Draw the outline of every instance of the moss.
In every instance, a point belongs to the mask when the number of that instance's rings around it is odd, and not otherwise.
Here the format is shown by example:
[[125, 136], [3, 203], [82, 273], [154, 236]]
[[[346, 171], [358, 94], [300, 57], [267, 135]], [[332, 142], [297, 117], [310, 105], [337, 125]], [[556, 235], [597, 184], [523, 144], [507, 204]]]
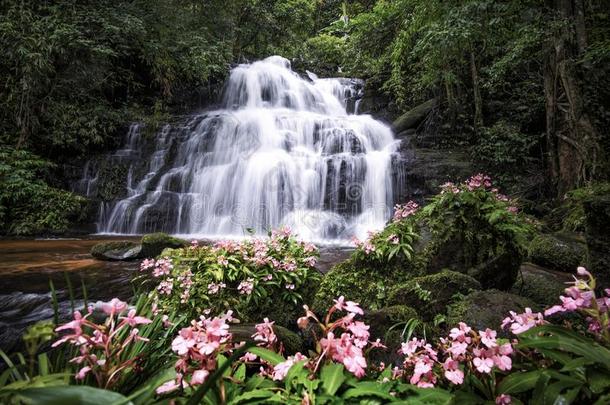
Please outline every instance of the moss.
[[474, 290], [481, 290], [481, 284], [473, 278], [464, 274], [446, 270], [439, 273], [414, 278], [404, 283], [397, 285], [390, 290], [388, 296], [388, 304], [400, 304], [418, 308], [424, 320], [430, 320], [434, 319], [435, 315], [446, 312], [446, 307], [452, 300], [456, 294], [467, 294]]
[[131, 241], [112, 241], [110, 242], [102, 242], [97, 244], [92, 247], [90, 252], [93, 257], [100, 260], [127, 260], [140, 258], [139, 244]]
[[566, 287], [566, 285], [552, 275], [541, 273], [523, 272], [519, 275], [515, 284], [512, 288], [510, 292], [530, 299], [542, 306], [547, 307], [557, 303], [559, 295], [561, 295]]
[[574, 272], [577, 267], [584, 264], [585, 256], [585, 246], [581, 243], [575, 240], [568, 240], [567, 238], [556, 235], [541, 234], [535, 237], [532, 241], [529, 248], [529, 256], [530, 261], [541, 266], [556, 270], [570, 272]]
[[348, 299], [359, 303], [365, 309], [377, 309], [383, 307], [387, 296], [387, 290], [397, 283], [408, 280], [412, 276], [408, 267], [404, 268], [397, 264], [386, 265], [363, 262], [353, 257], [336, 265], [323, 277], [318, 290], [315, 296], [312, 309], [317, 313], [325, 313], [333, 305], [333, 300], [340, 296], [344, 296]]
[[377, 362], [382, 361], [387, 364], [391, 364], [398, 359], [397, 352], [404, 339], [402, 333], [407, 322], [412, 319], [419, 320], [419, 316], [416, 310], [410, 307], [403, 305], [392, 305], [394, 306], [385, 307], [378, 310], [370, 311], [365, 312], [363, 321], [370, 326], [370, 339], [374, 340], [378, 338], [387, 346], [387, 350], [374, 350], [371, 354], [370, 360]]
[[428, 226], [420, 224], [419, 231], [421, 236], [420, 245], [413, 260], [413, 272], [417, 274], [426, 274], [437, 273], [445, 269], [466, 274], [477, 280], [484, 289], [494, 288], [504, 290], [508, 290], [515, 282], [519, 268], [522, 262], [523, 256], [518, 249], [509, 244], [504, 247], [495, 246], [484, 249], [478, 249], [476, 243], [466, 239], [461, 235], [456, 233], [443, 240], [440, 235], [431, 232]]
[[500, 332], [500, 326], [503, 319], [508, 315], [509, 311], [522, 312], [527, 306], [536, 311], [541, 309], [535, 302], [525, 297], [520, 296], [497, 290], [487, 290], [485, 291], [478, 291], [468, 295], [458, 302], [450, 305], [448, 309], [447, 323], [448, 327], [452, 327], [460, 322], [464, 322], [476, 330], [483, 330], [487, 328], [495, 329]]
[[164, 249], [169, 248], [174, 249], [187, 246], [188, 242], [182, 239], [176, 238], [164, 233], [155, 233], [151, 234], [143, 235], [141, 242], [142, 246], [142, 253], [143, 257], [157, 257], [162, 253]]

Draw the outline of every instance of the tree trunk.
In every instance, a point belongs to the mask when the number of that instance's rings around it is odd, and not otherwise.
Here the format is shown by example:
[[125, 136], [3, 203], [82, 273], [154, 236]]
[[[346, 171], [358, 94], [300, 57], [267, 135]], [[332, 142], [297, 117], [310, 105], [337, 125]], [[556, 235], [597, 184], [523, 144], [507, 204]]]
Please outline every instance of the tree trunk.
[[595, 171], [598, 145], [598, 134], [584, 108], [584, 100], [578, 75], [576, 61], [579, 55], [585, 50], [586, 44], [584, 21], [584, 14], [579, 17], [578, 13], [584, 13], [583, 0], [550, 0], [551, 7], [564, 22], [561, 29], [554, 34], [544, 61], [544, 83], [546, 106], [546, 127], [547, 167], [555, 194], [561, 196], [566, 192], [581, 185], [592, 177]]
[[475, 106], [474, 125], [475, 131], [478, 133], [479, 130], [483, 125], [482, 99], [481, 95], [479, 82], [478, 71], [474, 50], [471, 49], [470, 54], [470, 64], [474, 97], [474, 108]]

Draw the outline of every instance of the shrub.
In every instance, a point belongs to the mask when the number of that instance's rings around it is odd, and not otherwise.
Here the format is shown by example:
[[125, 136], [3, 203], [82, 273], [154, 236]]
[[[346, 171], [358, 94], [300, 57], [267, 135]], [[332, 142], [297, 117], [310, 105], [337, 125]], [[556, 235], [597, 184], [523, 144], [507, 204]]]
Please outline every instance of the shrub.
[[317, 249], [314, 245], [297, 241], [288, 228], [270, 232], [268, 239], [256, 238], [240, 242], [222, 241], [212, 246], [199, 246], [195, 243], [190, 247], [167, 251], [169, 256], [156, 260], [145, 260], [141, 265], [142, 270], [149, 271], [157, 283], [154, 293], [159, 310], [165, 313], [177, 311], [195, 316], [205, 310], [214, 313], [220, 313], [232, 308], [240, 319], [247, 321], [258, 319], [261, 313], [275, 316], [277, 323], [285, 325], [294, 318], [295, 311], [299, 310], [302, 304], [310, 302], [320, 275], [314, 267], [318, 256]]
[[84, 210], [86, 200], [69, 192], [52, 187], [42, 180], [54, 165], [26, 151], [13, 149], [8, 147], [0, 147], [0, 233], [20, 235], [26, 235], [39, 234], [44, 232], [59, 233], [65, 232], [72, 222], [79, 220]]

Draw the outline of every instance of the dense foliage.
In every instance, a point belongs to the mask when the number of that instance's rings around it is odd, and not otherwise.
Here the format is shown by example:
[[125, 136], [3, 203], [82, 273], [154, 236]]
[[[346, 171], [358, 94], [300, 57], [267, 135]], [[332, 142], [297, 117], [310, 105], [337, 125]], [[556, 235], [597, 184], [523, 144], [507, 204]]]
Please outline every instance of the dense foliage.
[[40, 234], [50, 231], [55, 232], [64, 231], [69, 227], [70, 223], [81, 216], [86, 206], [84, 198], [51, 186], [40, 179], [54, 167], [49, 162], [24, 150], [0, 147], [0, 233], [21, 234]]
[[[435, 135], [436, 148], [458, 143], [462, 148], [472, 148], [472, 158], [479, 167], [528, 197], [557, 196], [595, 180], [607, 180], [610, 172], [606, 156], [610, 141], [605, 130], [610, 124], [608, 109], [608, 14], [603, 1], [475, 0], [455, 2], [420, 0], [328, 0], [128, 1], [106, 2], [64, 0], [51, 2], [9, 0], [0, 4], [0, 42], [5, 56], [0, 61], [0, 144], [29, 151], [60, 165], [58, 187], [66, 189], [75, 160], [117, 146], [126, 126], [135, 119], [150, 123], [151, 131], [172, 113], [183, 113], [215, 101], [231, 64], [279, 54], [289, 58], [298, 70], [308, 69], [323, 75], [347, 75], [365, 78], [367, 94], [378, 105], [371, 109], [391, 119], [431, 99], [435, 105], [419, 131]], [[16, 222], [12, 228], [36, 229]]]
[[[32, 327], [24, 337], [28, 343], [29, 360], [18, 356], [16, 364], [3, 354], [9, 368], [3, 372], [0, 398], [15, 403], [46, 400], [106, 404], [118, 402], [154, 403], [160, 399], [172, 399], [178, 403], [266, 403], [270, 402], [323, 404], [330, 403], [359, 403], [363, 400], [433, 404], [494, 402], [498, 404], [543, 403], [605, 403], [610, 393], [610, 332], [609, 319], [610, 289], [596, 295], [596, 280], [582, 267], [578, 269], [579, 277], [560, 299], [562, 303], [537, 314], [527, 307], [524, 313], [510, 312], [500, 326], [511, 334], [509, 339], [500, 337], [495, 329], [477, 330], [462, 322], [449, 329], [447, 335], [435, 341], [405, 335], [393, 364], [371, 361], [370, 353], [387, 349], [380, 339], [372, 341], [368, 325], [359, 318], [365, 313], [357, 303], [338, 297], [322, 318], [304, 306], [305, 314], [297, 320], [298, 327], [313, 334], [314, 344], [306, 354], [297, 352], [287, 358], [276, 334], [274, 322], [267, 319], [256, 325], [250, 343], [234, 341], [232, 327], [238, 321], [230, 311], [216, 316], [204, 315], [179, 329], [175, 325], [189, 319], [155, 315], [150, 302], [141, 298], [134, 308], [116, 298], [100, 306], [103, 321], [90, 308], [84, 316], [77, 310], [73, 320], [54, 329], [61, 334], [52, 347], [73, 347], [67, 352], [44, 353], [35, 358], [36, 348], [54, 338], [48, 324]], [[579, 330], [556, 316], [570, 311], [587, 323], [587, 331]], [[76, 369], [75, 382], [60, 371]]]
[[153, 301], [159, 313], [182, 313], [195, 317], [203, 311], [217, 313], [232, 309], [241, 320], [256, 321], [262, 312], [274, 318], [279, 324], [286, 325], [294, 320], [294, 316], [304, 303], [310, 303], [313, 291], [321, 275], [315, 268], [318, 252], [314, 244], [299, 242], [287, 227], [270, 233], [268, 239], [256, 238], [242, 242], [230, 241], [221, 241], [212, 246], [200, 246], [196, 244], [186, 248], [166, 251], [167, 255], [157, 260], [151, 259], [143, 261], [141, 269], [154, 283]]

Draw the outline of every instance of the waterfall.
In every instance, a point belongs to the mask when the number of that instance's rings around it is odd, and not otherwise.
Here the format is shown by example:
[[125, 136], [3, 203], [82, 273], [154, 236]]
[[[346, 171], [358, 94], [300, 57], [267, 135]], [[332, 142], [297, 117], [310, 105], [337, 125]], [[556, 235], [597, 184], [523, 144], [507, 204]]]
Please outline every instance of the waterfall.
[[[292, 71], [288, 60], [277, 55], [264, 60], [238, 66], [233, 69], [226, 85], [219, 109], [191, 116], [180, 126], [167, 125], [155, 136], [154, 145], [143, 147], [142, 126], [132, 124], [123, 148], [110, 157], [117, 162], [129, 162], [126, 179], [126, 195], [118, 201], [101, 203], [98, 224], [98, 233], [138, 234], [155, 231], [202, 236], [213, 238], [240, 237], [253, 228], [258, 234], [281, 225], [289, 226], [302, 238], [315, 241], [348, 239], [352, 236], [365, 237], [367, 231], [382, 228], [390, 216], [393, 203], [392, 160], [397, 154], [398, 144], [389, 127], [367, 115], [354, 115], [362, 90], [362, 82], [355, 79], [319, 78], [310, 72], [305, 79]], [[91, 191], [91, 186], [100, 182], [89, 166], [79, 188]]]

